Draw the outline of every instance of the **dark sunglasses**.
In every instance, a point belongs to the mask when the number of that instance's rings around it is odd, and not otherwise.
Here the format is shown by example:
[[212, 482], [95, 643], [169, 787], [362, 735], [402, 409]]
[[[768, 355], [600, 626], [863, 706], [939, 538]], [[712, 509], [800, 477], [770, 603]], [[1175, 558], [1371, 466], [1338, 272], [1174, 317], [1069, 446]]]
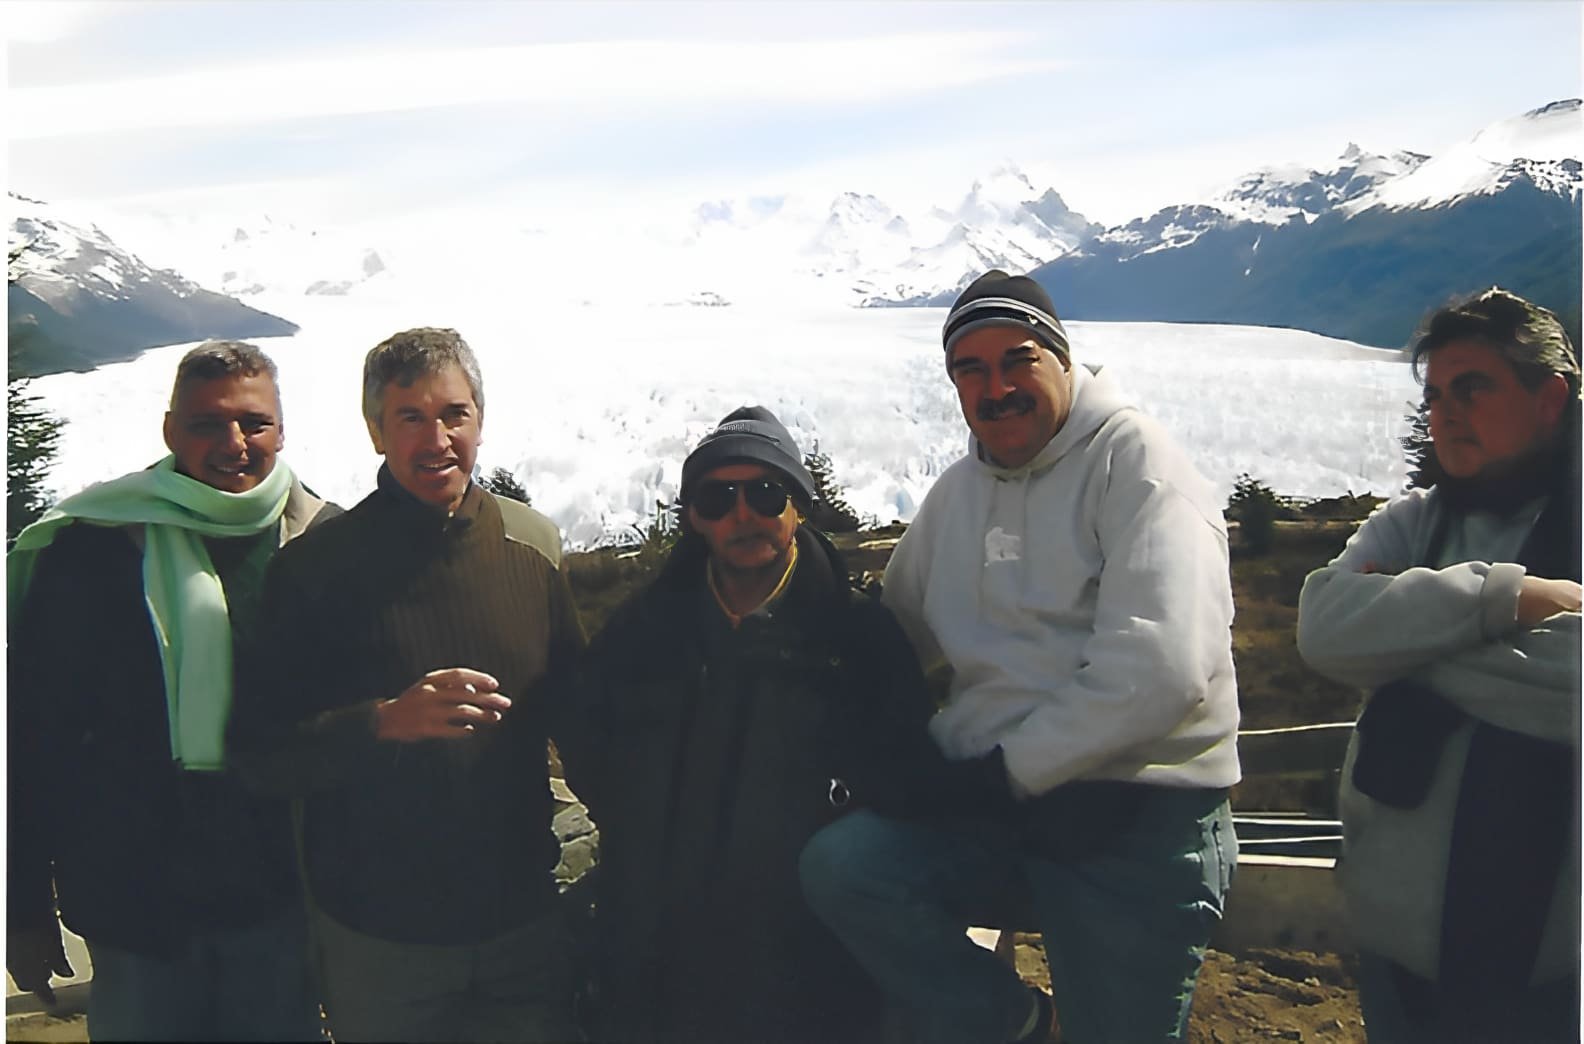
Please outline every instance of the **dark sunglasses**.
[[691, 500], [691, 505], [701, 518], [711, 522], [720, 520], [734, 509], [740, 489], [751, 509], [761, 516], [772, 518], [780, 516], [785, 510], [789, 497], [787, 489], [773, 479], [762, 479], [725, 481], [719, 480], [706, 480], [698, 483]]

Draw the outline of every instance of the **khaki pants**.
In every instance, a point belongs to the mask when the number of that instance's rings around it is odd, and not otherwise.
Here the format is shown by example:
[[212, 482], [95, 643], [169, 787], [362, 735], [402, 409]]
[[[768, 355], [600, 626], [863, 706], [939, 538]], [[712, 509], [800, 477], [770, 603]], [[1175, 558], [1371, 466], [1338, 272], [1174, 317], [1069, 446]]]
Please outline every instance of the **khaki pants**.
[[573, 975], [569, 935], [560, 910], [483, 943], [466, 945], [432, 945], [392, 942], [357, 932], [319, 911], [315, 914], [314, 931], [330, 1029], [337, 1041], [505, 1041], [557, 1044], [580, 1039], [572, 1014]]

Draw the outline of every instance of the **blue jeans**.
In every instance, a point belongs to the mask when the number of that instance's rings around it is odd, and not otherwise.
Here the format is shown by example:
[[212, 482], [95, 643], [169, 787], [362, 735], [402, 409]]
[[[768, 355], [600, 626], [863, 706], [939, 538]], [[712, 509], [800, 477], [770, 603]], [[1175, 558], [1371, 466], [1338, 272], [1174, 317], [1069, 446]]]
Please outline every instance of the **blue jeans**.
[[803, 850], [799, 867], [808, 903], [878, 981], [912, 1013], [919, 1035], [938, 1042], [999, 1042], [1014, 1039], [1030, 1013], [1030, 994], [1012, 970], [963, 934], [970, 924], [1041, 930], [1050, 967], [1054, 1002], [1066, 1039], [1087, 1044], [1183, 1039], [1204, 948], [1220, 915], [1237, 856], [1226, 791], [1079, 782], [1024, 805], [1016, 822], [888, 819], [867, 811], [854, 812], [819, 831]]
[[321, 1039], [318, 1001], [311, 993], [305, 915], [299, 904], [286, 912], [246, 928], [204, 933], [189, 939], [180, 953], [168, 958], [130, 952], [86, 940], [92, 966], [87, 1015], [88, 1037], [94, 1041], [142, 1040], [185, 1041], [317, 1041]]

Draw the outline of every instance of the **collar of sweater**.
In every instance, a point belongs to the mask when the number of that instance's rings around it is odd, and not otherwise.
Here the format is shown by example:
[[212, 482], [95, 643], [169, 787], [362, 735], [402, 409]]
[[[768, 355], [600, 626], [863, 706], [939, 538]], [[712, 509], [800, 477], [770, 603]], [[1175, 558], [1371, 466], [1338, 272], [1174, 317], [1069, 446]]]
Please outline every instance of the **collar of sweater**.
[[386, 465], [381, 464], [376, 479], [379, 492], [387, 497], [400, 524], [414, 532], [460, 537], [466, 534], [477, 521], [489, 494], [476, 482], [470, 482], [455, 512], [448, 513], [420, 500], [402, 486], [393, 476]]
[[[845, 601], [850, 595], [845, 565], [838, 550], [823, 535], [807, 524], [801, 524], [795, 536], [798, 546], [798, 564], [778, 603], [787, 610], [815, 615], [830, 611], [832, 600]], [[649, 590], [651, 597], [661, 597], [696, 594], [707, 585], [706, 564], [709, 555], [706, 543], [695, 534], [687, 533], [679, 540], [658, 577]]]

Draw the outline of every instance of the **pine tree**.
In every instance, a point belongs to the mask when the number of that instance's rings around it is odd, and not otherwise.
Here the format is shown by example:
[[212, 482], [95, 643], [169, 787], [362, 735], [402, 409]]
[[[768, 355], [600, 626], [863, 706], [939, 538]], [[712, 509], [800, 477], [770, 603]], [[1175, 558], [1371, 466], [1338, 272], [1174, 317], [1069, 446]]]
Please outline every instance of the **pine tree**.
[[863, 522], [846, 501], [844, 494], [832, 475], [832, 465], [829, 456], [820, 452], [816, 446], [815, 451], [805, 455], [804, 464], [814, 482], [815, 498], [811, 508], [810, 521], [816, 528], [828, 533], [858, 531]]
[[[27, 394], [28, 378], [8, 380], [7, 465], [7, 546], [20, 530], [43, 514], [52, 504], [46, 481], [57, 456], [63, 420], [45, 409], [39, 397]], [[18, 277], [16, 263], [25, 249], [25, 245], [8, 250], [8, 283], [14, 283]], [[8, 353], [13, 357], [27, 336], [25, 332], [13, 330]]]
[[1227, 508], [1227, 516], [1239, 522], [1240, 544], [1250, 555], [1262, 555], [1269, 551], [1274, 541], [1275, 522], [1285, 511], [1285, 506], [1270, 487], [1245, 472], [1237, 477]]
[[1425, 488], [1435, 485], [1440, 472], [1428, 428], [1428, 407], [1421, 401], [1405, 417], [1410, 426], [1410, 431], [1399, 439], [1405, 454], [1405, 461], [1409, 469], [1407, 489]]
[[525, 487], [517, 480], [512, 472], [503, 467], [496, 467], [487, 475], [482, 478], [480, 484], [491, 493], [526, 504], [531, 504], [531, 499]]

